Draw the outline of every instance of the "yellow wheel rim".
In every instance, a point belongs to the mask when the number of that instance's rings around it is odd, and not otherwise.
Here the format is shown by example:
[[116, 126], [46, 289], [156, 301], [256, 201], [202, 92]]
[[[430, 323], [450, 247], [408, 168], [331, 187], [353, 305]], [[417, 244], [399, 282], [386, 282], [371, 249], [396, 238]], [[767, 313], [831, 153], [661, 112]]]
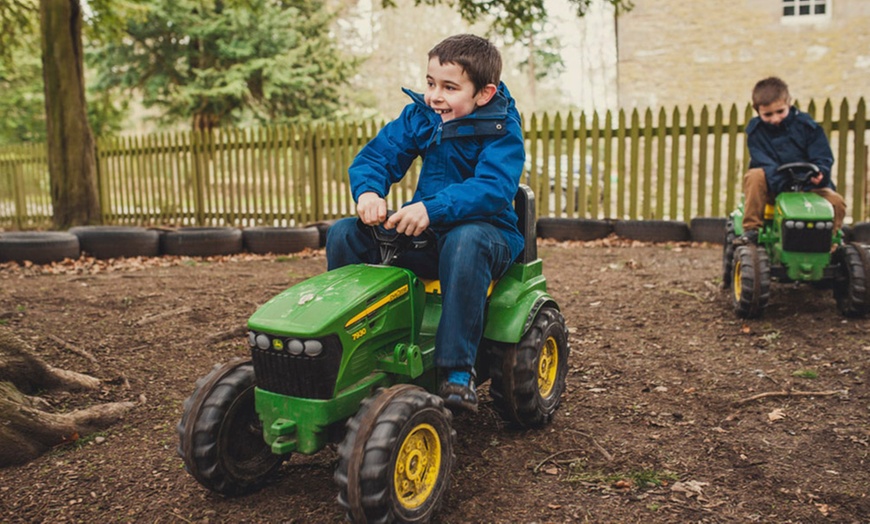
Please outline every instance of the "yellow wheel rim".
[[438, 434], [434, 427], [428, 424], [419, 424], [411, 430], [403, 442], [397, 456], [394, 474], [394, 484], [398, 502], [404, 507], [411, 510], [419, 507], [425, 503], [432, 493], [438, 480], [441, 467], [441, 442]]
[[732, 284], [733, 292], [735, 300], [739, 302], [741, 297], [742, 290], [741, 275], [742, 269], [741, 264], [738, 260], [735, 264], [734, 269]]
[[559, 362], [557, 341], [552, 337], [548, 337], [544, 344], [539, 358], [538, 371], [538, 384], [540, 395], [546, 399], [552, 393], [556, 383]]

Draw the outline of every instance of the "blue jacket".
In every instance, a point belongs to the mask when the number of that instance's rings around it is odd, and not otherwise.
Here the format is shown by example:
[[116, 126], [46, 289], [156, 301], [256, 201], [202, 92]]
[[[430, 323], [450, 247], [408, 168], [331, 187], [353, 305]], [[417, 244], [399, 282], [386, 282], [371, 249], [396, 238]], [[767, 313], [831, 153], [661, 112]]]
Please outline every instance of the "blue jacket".
[[426, 207], [431, 227], [437, 234], [464, 222], [481, 221], [492, 223], [502, 232], [511, 250], [512, 257], [516, 259], [523, 247], [523, 238], [517, 227], [517, 216], [513, 207], [513, 201], [523, 169], [525, 154], [521, 120], [514, 101], [502, 82], [492, 100], [467, 116], [442, 123], [441, 117], [426, 105], [422, 95], [403, 89], [412, 99], [397, 119], [390, 122], [357, 155], [349, 169], [353, 197], [356, 201], [362, 193], [371, 191], [385, 198], [391, 185], [401, 180], [416, 158], [422, 156], [423, 162], [415, 193], [410, 203], [422, 202]]
[[751, 157], [750, 168], [763, 168], [771, 195], [775, 195], [789, 189], [790, 180], [785, 173], [776, 174], [776, 169], [781, 165], [794, 162], [810, 162], [819, 167], [823, 175], [823, 180], [819, 185], [810, 187], [826, 187], [836, 190], [831, 178], [831, 170], [834, 160], [828, 140], [823, 129], [811, 117], [792, 106], [787, 117], [777, 126], [766, 124], [757, 116], [750, 121], [746, 128], [748, 149]]

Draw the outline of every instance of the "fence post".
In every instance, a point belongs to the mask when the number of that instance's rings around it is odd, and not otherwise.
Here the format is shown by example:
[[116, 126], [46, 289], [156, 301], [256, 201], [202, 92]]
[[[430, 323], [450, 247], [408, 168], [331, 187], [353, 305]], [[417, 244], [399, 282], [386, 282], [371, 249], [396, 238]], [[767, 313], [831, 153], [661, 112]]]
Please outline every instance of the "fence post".
[[9, 165], [13, 170], [9, 173], [12, 178], [12, 184], [14, 192], [15, 209], [14, 222], [18, 230], [22, 229], [27, 214], [24, 187], [24, 166], [23, 162], [14, 162]]
[[191, 150], [193, 165], [194, 214], [197, 226], [202, 226], [205, 224], [204, 189], [203, 185], [204, 181], [202, 161], [203, 148], [202, 141], [203, 143], [201, 131], [191, 130], [192, 138], [191, 142], [192, 146]]

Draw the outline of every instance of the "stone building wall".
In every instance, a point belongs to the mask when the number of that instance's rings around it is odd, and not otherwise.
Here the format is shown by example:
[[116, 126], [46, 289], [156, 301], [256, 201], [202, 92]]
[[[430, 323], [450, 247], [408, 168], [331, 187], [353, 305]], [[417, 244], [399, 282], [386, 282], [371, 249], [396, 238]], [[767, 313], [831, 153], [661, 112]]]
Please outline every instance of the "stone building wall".
[[870, 0], [827, 0], [830, 16], [818, 21], [799, 21], [782, 17], [783, 0], [634, 0], [635, 9], [617, 18], [619, 107], [624, 109], [670, 107], [730, 105], [736, 102], [741, 109], [749, 102], [752, 88], [757, 80], [772, 75], [779, 76], [788, 83], [793, 97], [801, 101], [830, 99], [837, 104], [846, 96], [854, 107], [860, 97], [870, 96]]

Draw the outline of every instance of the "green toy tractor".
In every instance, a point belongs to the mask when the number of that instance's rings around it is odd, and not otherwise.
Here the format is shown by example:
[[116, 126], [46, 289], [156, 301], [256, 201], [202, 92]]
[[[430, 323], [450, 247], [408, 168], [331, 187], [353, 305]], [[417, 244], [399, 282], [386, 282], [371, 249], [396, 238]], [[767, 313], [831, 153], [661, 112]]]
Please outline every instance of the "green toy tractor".
[[759, 230], [757, 245], [751, 244], [736, 246], [732, 243], [743, 233], [743, 203], [732, 213], [727, 221], [723, 257], [723, 286], [730, 290], [734, 308], [738, 316], [745, 318], [760, 317], [768, 304], [771, 281], [812, 283], [815, 288], [832, 287], [838, 309], [842, 315], [857, 317], [866, 315], [870, 309], [870, 247], [857, 243], [844, 243], [842, 231], [833, 231], [834, 207], [821, 196], [803, 190], [808, 180], [819, 173], [819, 168], [812, 163], [791, 163], [780, 166], [777, 171], [787, 173], [791, 181], [790, 190], [777, 194], [774, 205], [766, 205], [763, 227]]
[[[388, 265], [398, 252], [416, 247], [403, 235], [383, 235], [383, 229], [371, 228], [382, 249], [383, 265], [351, 265], [323, 273], [285, 290], [260, 307], [248, 320], [251, 360], [241, 359], [217, 366], [199, 382], [186, 402], [178, 425], [179, 451], [187, 470], [205, 487], [226, 497], [245, 493], [260, 487], [292, 453], [313, 454], [337, 442], [339, 459], [334, 477], [339, 489], [338, 500], [353, 522], [427, 522], [438, 509], [450, 482], [456, 439], [451, 413], [436, 394], [439, 379], [434, 363], [434, 340], [442, 308], [438, 282], [425, 282], [406, 269]], [[556, 301], [548, 294], [535, 241], [534, 194], [523, 185], [514, 199], [526, 245], [520, 258], [494, 286], [488, 299], [485, 330], [476, 365], [479, 383], [491, 378], [490, 393], [495, 409], [507, 421], [521, 427], [540, 427], [551, 421], [565, 388], [569, 350], [565, 323]]]

